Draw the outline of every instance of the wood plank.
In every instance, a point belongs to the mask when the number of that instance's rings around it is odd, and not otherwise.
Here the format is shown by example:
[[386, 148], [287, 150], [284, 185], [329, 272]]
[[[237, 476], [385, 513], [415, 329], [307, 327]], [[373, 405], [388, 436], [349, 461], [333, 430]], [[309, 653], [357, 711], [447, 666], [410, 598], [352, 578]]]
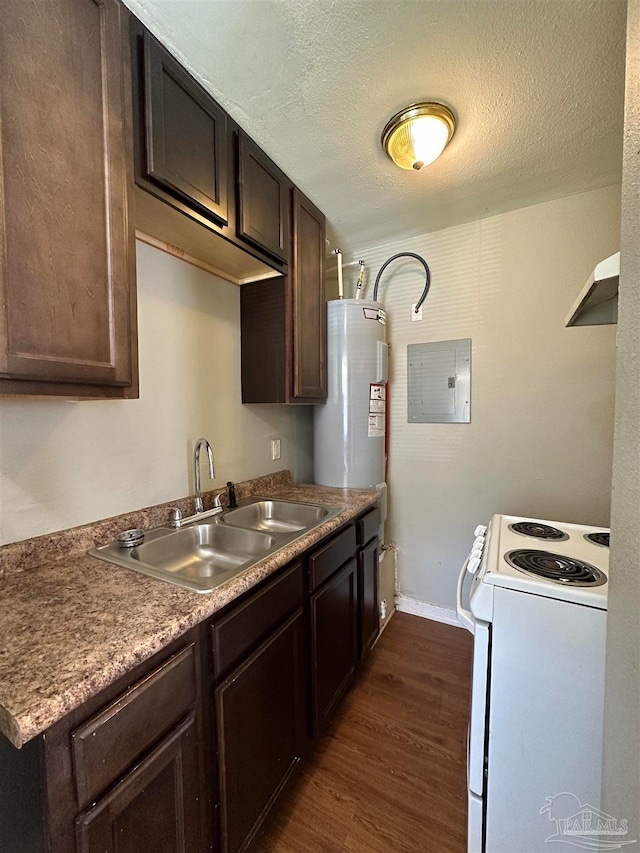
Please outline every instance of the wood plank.
[[305, 769], [282, 804], [253, 843], [251, 850], [267, 853], [421, 853], [429, 849], [443, 853], [464, 853], [466, 846], [466, 731], [469, 715], [472, 638], [463, 630], [399, 612], [394, 616], [373, 651], [360, 680], [347, 697]]

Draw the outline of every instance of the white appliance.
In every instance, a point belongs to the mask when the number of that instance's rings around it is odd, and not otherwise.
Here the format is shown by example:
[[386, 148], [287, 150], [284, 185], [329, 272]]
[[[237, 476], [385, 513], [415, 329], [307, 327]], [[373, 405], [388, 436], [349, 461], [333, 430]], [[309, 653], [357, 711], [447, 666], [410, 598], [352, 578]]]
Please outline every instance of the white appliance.
[[472, 701], [468, 748], [468, 853], [554, 853], [575, 845], [596, 848], [597, 840], [589, 835], [591, 816], [599, 814], [602, 741], [609, 531], [585, 526], [495, 515], [488, 527], [476, 527], [476, 538], [458, 579], [457, 608], [459, 621], [474, 634]]
[[618, 295], [620, 268], [620, 251], [598, 263], [586, 282], [567, 317], [565, 322], [565, 326], [613, 324], [617, 323], [618, 315]]
[[375, 488], [384, 490], [385, 467], [386, 398], [388, 374], [388, 347], [385, 340], [385, 314], [381, 303], [356, 299], [328, 301], [327, 308], [328, 392], [326, 404], [314, 407], [314, 476], [316, 484], [346, 488]]

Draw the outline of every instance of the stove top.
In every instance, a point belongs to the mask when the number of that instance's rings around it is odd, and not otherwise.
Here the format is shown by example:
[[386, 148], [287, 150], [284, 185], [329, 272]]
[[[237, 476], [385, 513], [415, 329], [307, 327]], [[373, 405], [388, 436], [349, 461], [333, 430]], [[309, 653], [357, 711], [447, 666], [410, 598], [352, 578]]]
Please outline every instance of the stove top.
[[490, 523], [481, 560], [472, 588], [493, 585], [606, 610], [609, 566], [608, 530], [568, 523], [500, 515], [495, 515]]

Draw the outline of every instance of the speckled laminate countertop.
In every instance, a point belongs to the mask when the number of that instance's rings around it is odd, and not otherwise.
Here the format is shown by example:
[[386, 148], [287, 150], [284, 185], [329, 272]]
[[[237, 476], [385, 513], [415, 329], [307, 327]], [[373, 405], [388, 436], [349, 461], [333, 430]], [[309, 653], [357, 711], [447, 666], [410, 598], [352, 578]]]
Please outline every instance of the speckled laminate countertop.
[[269, 556], [207, 595], [198, 594], [99, 560], [85, 553], [90, 547], [110, 541], [118, 531], [134, 525], [149, 529], [166, 521], [168, 506], [178, 506], [189, 512], [188, 498], [77, 528], [0, 548], [0, 730], [18, 748], [167, 644], [242, 594], [376, 501], [378, 495], [374, 491], [348, 490], [293, 483], [288, 472], [273, 475], [237, 485], [239, 499], [252, 494], [318, 503], [344, 508], [338, 515]]

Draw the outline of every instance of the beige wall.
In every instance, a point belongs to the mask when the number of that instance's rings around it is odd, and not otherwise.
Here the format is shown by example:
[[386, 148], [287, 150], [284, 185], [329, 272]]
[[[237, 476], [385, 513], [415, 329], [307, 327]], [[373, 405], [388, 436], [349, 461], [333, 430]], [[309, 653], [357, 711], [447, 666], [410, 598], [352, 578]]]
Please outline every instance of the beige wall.
[[612, 509], [611, 570], [608, 601], [603, 800], [603, 809], [618, 819], [629, 820], [629, 839], [636, 839], [637, 843], [625, 849], [640, 849], [640, 162], [638, 155], [640, 146], [640, 0], [628, 0], [627, 81], [625, 105], [625, 138], [623, 176], [620, 304], [618, 334], [618, 354], [616, 380], [616, 409]]
[[[615, 326], [564, 328], [565, 317], [596, 262], [619, 249], [619, 185], [569, 197], [354, 255], [366, 259], [370, 273], [367, 296], [371, 296], [373, 279], [384, 260], [399, 250], [411, 250], [424, 255], [432, 270], [432, 288], [423, 309], [423, 322], [410, 322], [410, 307], [423, 290], [424, 274], [416, 261], [398, 261], [386, 272], [379, 291], [389, 315], [391, 427], [389, 479], [389, 540], [398, 546], [399, 592], [420, 601], [453, 608], [457, 573], [470, 546], [474, 528], [497, 512], [601, 525], [609, 522], [614, 390]], [[472, 341], [472, 405], [471, 424], [407, 424], [406, 355], [408, 344], [470, 337]], [[352, 280], [354, 267], [348, 267], [347, 279]]]
[[[191, 454], [194, 443], [202, 434], [213, 444], [218, 486], [288, 467], [299, 480], [311, 480], [311, 415], [309, 407], [242, 406], [240, 396], [239, 288], [144, 244], [137, 243], [141, 397], [134, 401], [67, 402], [50, 400], [0, 399], [0, 544], [50, 532], [192, 493]], [[269, 441], [278, 436], [282, 441], [282, 460], [271, 462]], [[203, 487], [210, 486], [203, 464]]]

